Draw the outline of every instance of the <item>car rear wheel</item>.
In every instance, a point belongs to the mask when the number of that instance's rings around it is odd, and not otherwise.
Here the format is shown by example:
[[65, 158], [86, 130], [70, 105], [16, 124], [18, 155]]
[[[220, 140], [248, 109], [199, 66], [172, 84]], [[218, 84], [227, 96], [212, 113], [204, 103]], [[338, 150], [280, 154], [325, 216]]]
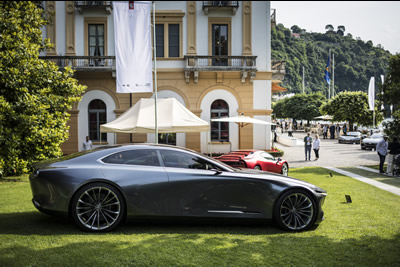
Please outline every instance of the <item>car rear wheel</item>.
[[262, 170], [260, 166], [258, 165], [257, 165], [253, 168], [256, 170]]
[[314, 223], [316, 219], [317, 213], [317, 209], [316, 204], [313, 198], [306, 191], [299, 189], [294, 189], [296, 190], [291, 190], [283, 194], [278, 200], [275, 207], [274, 212], [274, 219], [276, 223], [280, 228], [284, 230], [297, 231], [301, 231], [309, 229]]
[[110, 231], [119, 225], [124, 216], [125, 210], [125, 204], [121, 193], [113, 186], [103, 183], [88, 184], [82, 188], [75, 194], [71, 207], [71, 213], [76, 224], [82, 229], [86, 231], [99, 232], [105, 232]]
[[286, 163], [285, 162], [282, 166], [281, 173], [282, 175], [287, 176], [288, 176], [289, 168], [288, 169], [288, 164]]

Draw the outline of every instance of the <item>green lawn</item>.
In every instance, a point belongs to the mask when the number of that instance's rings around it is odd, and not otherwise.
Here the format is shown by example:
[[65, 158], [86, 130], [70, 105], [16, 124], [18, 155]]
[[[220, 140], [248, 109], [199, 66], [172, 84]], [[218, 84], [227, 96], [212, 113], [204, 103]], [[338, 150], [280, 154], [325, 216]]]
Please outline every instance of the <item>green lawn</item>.
[[[315, 184], [327, 190], [328, 195], [324, 208], [327, 218], [314, 230], [295, 234], [282, 231], [271, 225], [261, 226], [187, 225], [150, 225], [126, 224], [109, 234], [90, 234], [80, 231], [71, 221], [41, 214], [32, 205], [29, 183], [26, 176], [20, 177], [21, 181], [0, 182], [0, 261], [0, 266], [191, 266], [344, 266], [400, 266], [400, 197], [358, 181], [335, 173], [331, 177], [328, 170], [321, 168], [304, 168], [291, 171], [292, 176]], [[351, 195], [353, 204], [345, 204], [345, 194]]]
[[[361, 176], [369, 178], [376, 181], [384, 183], [389, 185], [399, 187], [400, 189], [400, 177], [395, 177], [384, 175], [361, 169], [354, 167], [341, 167], [340, 169], [353, 173], [357, 174]], [[367, 166], [370, 168], [374, 168], [375, 170], [375, 166]], [[379, 170], [379, 166], [378, 165], [377, 170]]]

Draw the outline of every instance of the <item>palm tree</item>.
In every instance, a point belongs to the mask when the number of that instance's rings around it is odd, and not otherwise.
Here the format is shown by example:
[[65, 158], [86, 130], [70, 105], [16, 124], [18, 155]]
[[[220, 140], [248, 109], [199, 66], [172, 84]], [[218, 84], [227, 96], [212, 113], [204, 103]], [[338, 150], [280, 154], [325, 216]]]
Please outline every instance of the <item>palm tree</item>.
[[341, 25], [337, 27], [337, 34], [340, 34], [338, 35], [344, 36], [345, 28], [345, 26]]
[[334, 27], [330, 24], [329, 24], [327, 25], [326, 25], [325, 29], [327, 30], [327, 34], [329, 32], [333, 32], [334, 31]]

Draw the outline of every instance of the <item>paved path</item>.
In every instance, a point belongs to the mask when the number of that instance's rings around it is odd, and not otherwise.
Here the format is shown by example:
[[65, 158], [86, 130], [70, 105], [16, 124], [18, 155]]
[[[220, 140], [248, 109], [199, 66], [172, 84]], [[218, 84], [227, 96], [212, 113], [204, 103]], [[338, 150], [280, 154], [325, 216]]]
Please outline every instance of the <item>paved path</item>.
[[[362, 166], [375, 165], [379, 164], [379, 157], [375, 151], [361, 149], [360, 145], [354, 144], [339, 144], [336, 138], [335, 140], [328, 139], [321, 139], [320, 157], [318, 161], [314, 161], [315, 157], [314, 151], [311, 151], [311, 161], [305, 161], [304, 143], [303, 138], [307, 135], [303, 132], [296, 132], [292, 134], [297, 140], [297, 146], [285, 146], [276, 142], [274, 145], [285, 152], [282, 158], [288, 161], [290, 167], [304, 167], [308, 166], [317, 167], [345, 167]], [[311, 137], [315, 138], [314, 133]], [[287, 136], [287, 133], [282, 134]]]
[[[400, 188], [385, 184], [350, 172], [339, 169], [336, 167], [354, 167], [361, 168], [368, 171], [375, 172], [379, 171], [370, 168], [362, 167], [368, 165], [379, 165], [379, 157], [375, 151], [361, 149], [360, 145], [352, 144], [339, 144], [337, 139], [321, 139], [320, 157], [319, 160], [315, 161], [315, 155], [312, 150], [311, 161], [305, 161], [305, 155], [303, 138], [307, 135], [303, 132], [296, 132], [292, 134], [297, 140], [296, 145], [292, 146], [287, 146], [277, 143], [273, 145], [280, 149], [281, 149], [285, 152], [282, 158], [288, 161], [291, 168], [308, 167], [323, 167], [377, 187], [395, 194], [400, 195]], [[313, 140], [316, 134], [312, 134]], [[287, 133], [282, 134], [287, 136]]]

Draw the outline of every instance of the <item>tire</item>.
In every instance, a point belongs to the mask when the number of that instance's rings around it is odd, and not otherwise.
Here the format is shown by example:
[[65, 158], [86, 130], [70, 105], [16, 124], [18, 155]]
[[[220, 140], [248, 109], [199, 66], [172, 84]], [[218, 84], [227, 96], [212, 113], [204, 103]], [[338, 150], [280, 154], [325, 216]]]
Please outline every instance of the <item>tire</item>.
[[253, 168], [256, 170], [262, 170], [262, 168], [258, 165], [257, 165]]
[[314, 225], [315, 221], [317, 217], [317, 211], [318, 211], [316, 203], [309, 193], [301, 189], [295, 189], [286, 192], [280, 197], [276, 203], [274, 210], [274, 220], [278, 227], [284, 230], [289, 231], [302, 231], [307, 230]]
[[76, 224], [83, 230], [93, 232], [107, 232], [112, 230], [120, 224], [124, 217], [126, 210], [124, 199], [119, 191], [114, 187], [105, 183], [93, 183], [85, 186], [76, 192], [73, 198], [71, 206], [71, 214]]
[[287, 176], [288, 176], [289, 168], [287, 163], [284, 163], [282, 166], [281, 173], [282, 175]]

